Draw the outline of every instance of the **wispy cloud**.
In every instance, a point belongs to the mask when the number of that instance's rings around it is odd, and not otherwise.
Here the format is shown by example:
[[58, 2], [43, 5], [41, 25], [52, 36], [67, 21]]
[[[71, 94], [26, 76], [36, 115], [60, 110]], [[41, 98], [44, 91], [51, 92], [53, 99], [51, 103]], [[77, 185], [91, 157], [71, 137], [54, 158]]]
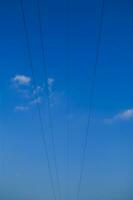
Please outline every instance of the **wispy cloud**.
[[[32, 83], [32, 78], [26, 75], [22, 74], [18, 74], [11, 78], [11, 85], [20, 96], [17, 97], [20, 98], [21, 98], [22, 104], [23, 105], [17, 106], [15, 107], [15, 111], [21, 112], [30, 110], [32, 107], [43, 102], [43, 98], [47, 97], [46, 96], [45, 89], [45, 85], [37, 85], [35, 88]], [[55, 81], [55, 79], [51, 77], [49, 77], [47, 81], [49, 93], [50, 101], [50, 105], [53, 105], [55, 100], [55, 96], [53, 90], [53, 85]], [[24, 106], [23, 104], [24, 102]]]
[[53, 78], [48, 78], [48, 86], [49, 92], [52, 92], [53, 85], [55, 81], [55, 79]]
[[55, 80], [53, 79], [55, 78], [48, 78], [48, 85], [51, 86], [52, 86]]
[[30, 103], [30, 105], [32, 105], [41, 104], [42, 102], [42, 97], [37, 97], [37, 98], [32, 100]]
[[132, 119], [133, 119], [133, 108], [129, 109], [128, 109], [116, 114], [117, 115], [112, 116], [114, 117], [104, 119], [104, 122], [107, 123], [112, 123], [118, 121], [126, 121]]
[[15, 84], [20, 85], [29, 85], [31, 81], [31, 78], [27, 76], [23, 75], [16, 75], [12, 78], [12, 82]]
[[28, 102], [24, 105], [21, 105], [15, 106], [15, 111], [20, 112], [24, 112], [30, 110], [32, 106], [39, 104], [43, 103], [42, 102], [42, 97], [37, 97], [37, 98], [32, 100]]
[[29, 107], [27, 106], [19, 105], [21, 106], [16, 106], [15, 109], [15, 111], [20, 112], [28, 111], [29, 109]]
[[40, 86], [38, 86], [33, 90], [33, 94], [34, 96], [39, 94], [43, 92], [44, 91], [44, 87]]

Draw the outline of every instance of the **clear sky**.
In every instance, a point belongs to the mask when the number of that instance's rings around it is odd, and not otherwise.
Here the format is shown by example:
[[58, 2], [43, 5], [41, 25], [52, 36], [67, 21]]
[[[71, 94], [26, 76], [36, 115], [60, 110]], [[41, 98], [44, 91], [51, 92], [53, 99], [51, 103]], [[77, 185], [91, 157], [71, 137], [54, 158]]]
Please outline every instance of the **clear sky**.
[[[0, 198], [4, 200], [13, 199], [33, 199], [31, 200], [53, 199], [50, 183], [47, 163], [43, 145], [36, 105], [40, 104], [42, 117], [46, 127], [46, 134], [49, 156], [56, 189], [56, 196], [58, 196], [58, 190], [52, 151], [46, 95], [46, 87], [44, 80], [37, 13], [37, 0], [24, 0], [24, 9], [26, 17], [26, 21], [30, 37], [30, 41], [32, 56], [36, 78], [37, 86], [35, 89], [28, 61], [24, 30], [21, 11], [19, 0], [0, 0]], [[105, 0], [102, 39], [96, 81], [96, 85], [94, 97], [94, 110], [89, 131], [88, 144], [83, 179], [81, 188], [80, 199], [85, 200], [132, 200], [133, 175], [132, 171], [133, 167], [133, 70], [133, 2], [130, 0]], [[50, 101], [53, 121], [54, 135], [56, 148], [57, 162], [61, 186], [61, 200], [67, 200], [68, 194], [67, 184], [69, 180], [69, 199], [76, 199], [76, 195], [80, 169], [82, 152], [86, 131], [92, 71], [95, 62], [97, 39], [100, 18], [101, 4], [102, 0], [70, 0], [69, 9], [66, 5], [66, 0], [40, 0], [43, 25], [44, 39], [46, 55], [46, 63], [48, 71], [48, 83], [50, 94]], [[68, 179], [66, 147], [66, 133], [67, 117], [69, 118], [70, 128], [70, 160], [69, 179]], [[66, 115], [66, 103], [68, 83], [66, 79], [67, 64], [69, 64], [70, 72], [69, 89], [70, 109], [69, 116]], [[66, 62], [66, 48], [69, 48], [69, 60]], [[69, 38], [66, 32], [69, 31]]]

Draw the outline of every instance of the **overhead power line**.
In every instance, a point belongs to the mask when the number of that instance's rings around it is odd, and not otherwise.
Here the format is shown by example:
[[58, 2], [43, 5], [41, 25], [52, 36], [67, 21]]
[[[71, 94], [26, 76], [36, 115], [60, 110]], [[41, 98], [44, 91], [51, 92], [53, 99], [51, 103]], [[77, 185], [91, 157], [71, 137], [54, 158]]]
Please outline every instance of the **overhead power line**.
[[66, 70], [66, 166], [67, 182], [66, 189], [67, 193], [67, 197], [69, 200], [70, 196], [69, 197], [70, 189], [70, 185], [69, 181], [70, 177], [70, 117], [69, 119], [70, 113], [70, 0], [66, 0], [65, 3], [66, 11], [66, 35], [65, 42], [66, 40], [65, 47], [65, 54], [66, 58], [65, 62]]
[[88, 144], [88, 140], [90, 124], [93, 111], [94, 92], [95, 90], [96, 80], [97, 68], [99, 60], [101, 44], [102, 35], [103, 27], [104, 10], [104, 4], [105, 4], [104, 0], [101, 0], [102, 3], [101, 8], [101, 12], [99, 28], [97, 41], [96, 46], [96, 53], [95, 62], [93, 68], [92, 80], [90, 92], [90, 99], [88, 109], [88, 117], [86, 131], [85, 138], [85, 142], [83, 147], [83, 151], [81, 163], [81, 168], [79, 177], [78, 188], [77, 192], [76, 199], [79, 200], [80, 193], [81, 189], [81, 187], [83, 176], [86, 154]]
[[40, 41], [42, 57], [43, 67], [44, 77], [44, 81], [46, 90], [46, 94], [48, 105], [48, 112], [49, 120], [50, 130], [52, 141], [53, 155], [55, 167], [55, 171], [56, 175], [58, 188], [59, 194], [59, 199], [61, 199], [61, 189], [59, 173], [57, 163], [56, 151], [55, 142], [54, 133], [53, 120], [51, 108], [50, 95], [51, 95], [49, 90], [48, 79], [48, 70], [46, 62], [46, 56], [47, 50], [44, 46], [44, 42], [42, 20], [41, 13], [40, 4], [39, 0], [37, 0], [38, 19], [39, 31], [40, 37]]
[[[44, 149], [46, 155], [46, 159], [47, 161], [49, 174], [51, 186], [52, 191], [54, 200], [58, 199], [56, 197], [56, 196], [54, 184], [54, 179], [52, 173], [51, 164], [50, 166], [50, 161], [48, 153], [48, 149], [46, 139], [46, 134], [42, 118], [41, 113], [41, 109], [39, 104], [37, 104], [38, 117], [40, 124], [40, 128], [42, 136], [43, 143]], [[24, 4], [23, 0], [20, 0], [21, 13], [22, 17], [24, 30], [25, 36], [26, 45], [27, 51], [27, 57], [29, 62], [29, 66], [30, 68], [33, 80], [33, 84], [36, 89], [37, 86], [36, 79], [33, 63], [31, 53], [31, 49], [30, 44], [29, 35], [26, 23], [26, 19], [24, 9]]]

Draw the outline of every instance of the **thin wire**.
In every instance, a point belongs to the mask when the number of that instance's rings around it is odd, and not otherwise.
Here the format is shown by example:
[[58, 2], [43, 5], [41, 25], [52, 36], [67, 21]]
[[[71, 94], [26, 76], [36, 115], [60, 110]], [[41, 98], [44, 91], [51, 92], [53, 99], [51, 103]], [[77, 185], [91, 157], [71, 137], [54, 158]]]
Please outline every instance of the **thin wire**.
[[92, 83], [90, 93], [90, 102], [88, 108], [88, 118], [86, 131], [84, 147], [83, 146], [83, 151], [81, 163], [81, 167], [79, 179], [78, 186], [77, 194], [76, 199], [79, 200], [80, 193], [81, 187], [83, 176], [84, 167], [85, 163], [86, 154], [88, 143], [88, 138], [90, 125], [93, 109], [94, 92], [96, 83], [96, 80], [97, 68], [99, 60], [101, 44], [102, 35], [103, 27], [104, 8], [104, 0], [102, 0], [101, 13], [100, 19], [100, 23], [99, 27], [97, 43], [96, 50], [96, 55], [92, 77]]
[[45, 52], [46, 54], [46, 49], [44, 49], [44, 45], [43, 32], [42, 22], [41, 15], [40, 3], [39, 0], [37, 0], [38, 19], [39, 25], [39, 29], [40, 39], [41, 49], [43, 65], [44, 77], [44, 81], [46, 89], [48, 105], [48, 111], [50, 130], [52, 141], [53, 155], [55, 167], [55, 171], [56, 175], [58, 188], [59, 192], [59, 199], [61, 199], [61, 191], [60, 180], [57, 164], [56, 149], [55, 145], [54, 132], [53, 121], [51, 107], [50, 97], [50, 93], [48, 83], [48, 71], [46, 61], [46, 57]]
[[[46, 156], [46, 159], [47, 161], [49, 174], [51, 186], [52, 191], [54, 200], [56, 200], [56, 195], [54, 185], [54, 181], [52, 173], [52, 168], [51, 170], [50, 162], [49, 158], [47, 145], [46, 138], [45, 128], [44, 127], [42, 118], [41, 113], [41, 109], [38, 103], [37, 105], [38, 115], [40, 123], [40, 125], [42, 136], [43, 144]], [[23, 0], [20, 0], [20, 2], [22, 17], [23, 23], [25, 35], [26, 44], [27, 48], [27, 54], [29, 62], [29, 64], [32, 75], [34, 87], [36, 88], [37, 85], [36, 82], [35, 74], [33, 64], [31, 53], [31, 51], [29, 39], [28, 28], [27, 30], [26, 19], [24, 9]]]
[[69, 182], [70, 174], [69, 176], [70, 170], [70, 117], [69, 119], [70, 111], [70, 31], [69, 26], [70, 28], [70, 22], [69, 18], [70, 18], [69, 14], [70, 10], [70, 1], [68, 0], [66, 0], [66, 47], [65, 51], [66, 55], [66, 91], [67, 89], [66, 94], [66, 135], [67, 141], [66, 139], [67, 145], [67, 161], [66, 165], [67, 169], [67, 197], [69, 200], [69, 195], [70, 191]]

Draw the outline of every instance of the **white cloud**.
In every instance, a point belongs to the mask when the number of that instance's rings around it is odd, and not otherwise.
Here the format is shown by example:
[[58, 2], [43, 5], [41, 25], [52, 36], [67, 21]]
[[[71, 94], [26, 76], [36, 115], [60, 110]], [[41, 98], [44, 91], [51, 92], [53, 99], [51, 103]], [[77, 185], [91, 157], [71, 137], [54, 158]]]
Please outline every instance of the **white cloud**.
[[20, 105], [21, 106], [17, 106], [15, 107], [15, 111], [19, 112], [23, 112], [29, 110], [29, 107], [28, 106], [24, 106]]
[[42, 93], [44, 90], [45, 89], [41, 86], [37, 86], [33, 91], [33, 95], [36, 95]]
[[104, 122], [107, 123], [112, 123], [118, 121], [124, 121], [129, 120], [133, 118], [133, 108], [129, 109], [123, 111], [119, 113], [118, 113], [111, 118], [108, 118], [104, 119]]
[[52, 78], [48, 78], [48, 85], [51, 86], [52, 86], [55, 80]]
[[53, 78], [48, 78], [48, 86], [49, 92], [52, 92], [52, 88], [55, 81]]
[[30, 104], [32, 105], [41, 104], [42, 102], [42, 98], [41, 97], [37, 97], [37, 98], [31, 101]]
[[43, 103], [42, 102], [42, 98], [40, 97], [36, 97], [38, 98], [34, 99], [29, 102], [27, 102], [27, 106], [19, 105], [15, 107], [15, 111], [20, 112], [29, 111], [27, 110], [31, 109], [31, 106], [35, 106], [35, 105]]
[[128, 109], [120, 113], [115, 117], [116, 119], [127, 120], [133, 118], [133, 109]]
[[12, 82], [18, 85], [29, 85], [31, 81], [31, 78], [27, 76], [23, 75], [16, 75], [12, 78]]
[[[20, 112], [29, 110], [33, 106], [38, 105], [36, 104], [41, 104], [43, 101], [43, 94], [45, 86], [37, 85], [35, 88], [31, 83], [32, 79], [28, 76], [18, 74], [13, 77], [12, 76], [11, 82], [12, 80], [12, 86], [16, 88], [15, 89], [21, 96], [18, 97], [22, 97], [22, 100], [25, 99], [27, 100], [27, 106], [23, 106], [23, 101], [21, 105], [15, 107], [15, 111], [19, 111]], [[49, 77], [47, 81], [49, 93], [50, 101], [50, 105], [51, 105], [55, 104], [53, 103], [55, 99], [53, 89], [53, 85], [55, 81], [54, 78], [50, 77]], [[44, 94], [45, 96], [45, 93]]]
[[[44, 87], [42, 86], [37, 85], [36, 87], [33, 87], [33, 85], [29, 83], [31, 83], [31, 78], [27, 76], [23, 75], [16, 75], [11, 79], [13, 88], [15, 88], [16, 92], [21, 95], [17, 96], [20, 98], [22, 98], [22, 103], [21, 105], [17, 105], [14, 109], [16, 110], [14, 111], [20, 112], [27, 111], [31, 109], [33, 105], [34, 106], [42, 103], [43, 99], [42, 94], [43, 96]], [[49, 84], [51, 88], [54, 80], [53, 79], [49, 79]], [[23, 105], [23, 99], [26, 104], [27, 105]], [[26, 99], [26, 103], [25, 101]]]

